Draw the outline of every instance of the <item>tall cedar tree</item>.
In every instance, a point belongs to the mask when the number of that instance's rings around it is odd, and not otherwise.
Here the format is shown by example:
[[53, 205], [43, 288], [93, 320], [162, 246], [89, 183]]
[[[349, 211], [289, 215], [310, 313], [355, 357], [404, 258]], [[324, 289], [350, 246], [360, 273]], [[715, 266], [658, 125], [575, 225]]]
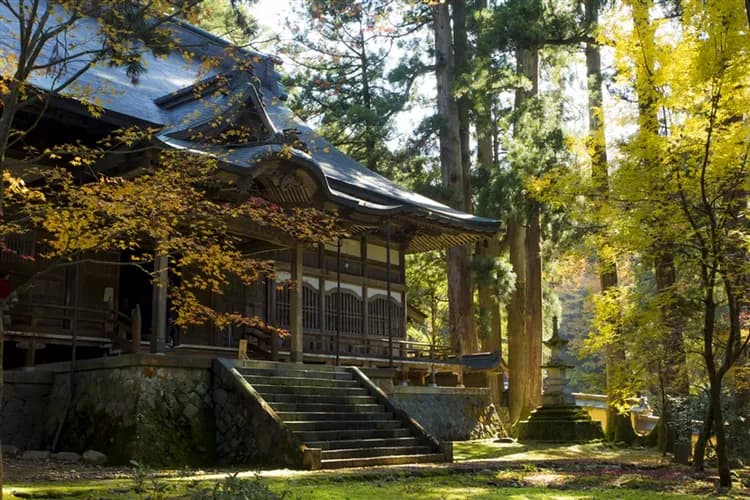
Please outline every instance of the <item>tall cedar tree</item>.
[[[584, 4], [585, 24], [592, 37], [585, 42], [586, 71], [588, 90], [588, 105], [589, 135], [588, 150], [590, 150], [592, 179], [594, 187], [593, 201], [595, 205], [600, 205], [609, 193], [609, 165], [607, 157], [603, 97], [603, 80], [599, 47], [595, 40], [601, 0], [586, 0]], [[618, 410], [619, 402], [614, 389], [618, 379], [615, 374], [625, 358], [625, 350], [621, 342], [616, 340], [607, 345], [605, 353], [609, 403], [605, 434], [610, 441], [619, 442], [632, 442], [635, 438], [629, 415]], [[617, 263], [609, 256], [606, 239], [600, 237], [597, 252], [601, 294], [616, 293], [618, 285]]]
[[298, 68], [288, 83], [294, 88], [290, 105], [301, 117], [319, 125], [321, 133], [336, 146], [371, 170], [385, 174], [396, 167], [386, 143], [396, 135], [393, 128], [394, 116], [405, 108], [415, 79], [427, 69], [420, 58], [418, 31], [427, 23], [424, 6], [408, 7], [395, 0], [315, 0], [296, 3], [293, 18], [288, 20], [293, 42], [284, 50]]
[[[470, 200], [466, 199], [466, 185], [469, 181], [464, 175], [464, 166], [462, 162], [459, 109], [454, 90], [456, 82], [456, 64], [453, 31], [451, 27], [451, 11], [448, 3], [433, 5], [433, 21], [435, 40], [435, 47], [438, 113], [439, 117], [440, 160], [443, 186], [450, 195], [448, 205], [463, 210], [469, 210]], [[447, 266], [449, 302], [449, 326], [452, 345], [460, 352], [475, 352], [478, 347], [474, 328], [473, 295], [470, 270], [470, 256], [469, 247], [453, 247], [448, 250]]]

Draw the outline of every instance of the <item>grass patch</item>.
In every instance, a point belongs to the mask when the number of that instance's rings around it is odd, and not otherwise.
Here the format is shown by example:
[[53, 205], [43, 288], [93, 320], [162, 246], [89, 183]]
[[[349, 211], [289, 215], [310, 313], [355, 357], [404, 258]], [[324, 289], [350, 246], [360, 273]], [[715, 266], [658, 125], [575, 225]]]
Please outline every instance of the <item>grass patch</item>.
[[560, 445], [536, 443], [502, 443], [491, 440], [454, 442], [454, 458], [457, 462], [472, 460], [491, 460], [498, 459], [504, 461], [535, 462], [555, 460], [577, 460], [619, 462], [636, 462], [642, 465], [656, 465], [662, 462], [662, 456], [653, 449], [643, 448], [622, 448], [599, 442], [569, 445]]
[[[691, 476], [686, 468], [665, 464], [658, 453], [650, 450], [616, 448], [601, 443], [567, 446], [548, 446], [484, 441], [453, 443], [457, 464], [310, 472], [285, 470], [264, 471], [258, 484], [255, 472], [247, 471], [228, 477], [227, 471], [153, 470], [139, 464], [128, 470], [113, 471], [109, 479], [18, 483], [5, 486], [6, 498], [15, 498], [8, 494], [16, 490], [23, 498], [114, 499], [208, 499], [251, 498], [259, 500], [282, 497], [286, 500], [407, 499], [433, 500], [500, 499], [570, 499], [615, 498], [626, 500], [642, 500], [646, 498], [665, 498], [676, 499], [715, 496], [712, 483]], [[750, 479], [746, 471], [741, 471], [729, 498], [738, 498], [749, 493], [740, 483]], [[260, 492], [260, 496], [235, 496], [238, 491]]]
[[[534, 486], [534, 477], [555, 475], [554, 472], [542, 470], [489, 471], [475, 472], [442, 470], [393, 471], [346, 473], [330, 472], [284, 477], [269, 477], [261, 480], [270, 491], [286, 499], [315, 500], [377, 499], [382, 500], [413, 498], [431, 500], [500, 499], [568, 499], [617, 498], [625, 500], [642, 500], [646, 490], [649, 498], [662, 498], [679, 499], [696, 497], [678, 492], [667, 492], [649, 489], [650, 483], [630, 480], [619, 486], [604, 487], [592, 477], [586, 481], [577, 482], [559, 473], [560, 482]], [[212, 498], [199, 492], [209, 492], [217, 484], [226, 480], [206, 480], [174, 477], [160, 480], [159, 492], [151, 491], [147, 483], [142, 491], [137, 491], [133, 480], [75, 482], [62, 486], [58, 484], [9, 485], [6, 491], [18, 491], [25, 498], [90, 498], [103, 499]], [[240, 481], [252, 482], [256, 480], [252, 475], [246, 475]]]

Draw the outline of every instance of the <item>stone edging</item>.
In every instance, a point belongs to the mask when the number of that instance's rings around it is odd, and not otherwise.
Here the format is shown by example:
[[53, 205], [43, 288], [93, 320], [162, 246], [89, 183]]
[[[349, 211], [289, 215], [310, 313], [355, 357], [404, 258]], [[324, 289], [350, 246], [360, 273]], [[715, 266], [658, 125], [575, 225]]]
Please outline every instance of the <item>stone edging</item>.
[[300, 454], [296, 465], [308, 470], [315, 470], [321, 468], [322, 455], [322, 449], [308, 447], [297, 438], [292, 431], [265, 400], [239, 372], [236, 366], [236, 360], [232, 360], [225, 358], [217, 358], [214, 363], [214, 370], [221, 369], [231, 377], [236, 389], [240, 391], [251, 398], [261, 409], [282, 431], [286, 436], [289, 442], [293, 443]]
[[371, 394], [375, 396], [379, 403], [383, 404], [387, 410], [393, 413], [395, 417], [399, 419], [410, 428], [413, 432], [432, 445], [434, 449], [439, 450], [444, 454], [446, 461], [452, 462], [453, 458], [452, 442], [440, 442], [427, 432], [422, 425], [412, 418], [405, 412], [394, 404], [380, 387], [375, 384], [356, 366], [352, 366], [347, 368], [368, 390]]
[[470, 387], [466, 388], [450, 387], [411, 386], [394, 386], [393, 391], [394, 394], [418, 394], [441, 395], [450, 395], [454, 394], [459, 395], [485, 395], [489, 394], [489, 388], [480, 388]]
[[[160, 354], [137, 354], [129, 354], [117, 356], [76, 361], [76, 372], [145, 366], [192, 369], [209, 370], [212, 364], [212, 359], [200, 357], [176, 356], [171, 356]], [[36, 366], [30, 370], [22, 370], [27, 373], [36, 372], [66, 373], [70, 371], [70, 362], [63, 362]], [[5, 376], [13, 372], [7, 371]]]

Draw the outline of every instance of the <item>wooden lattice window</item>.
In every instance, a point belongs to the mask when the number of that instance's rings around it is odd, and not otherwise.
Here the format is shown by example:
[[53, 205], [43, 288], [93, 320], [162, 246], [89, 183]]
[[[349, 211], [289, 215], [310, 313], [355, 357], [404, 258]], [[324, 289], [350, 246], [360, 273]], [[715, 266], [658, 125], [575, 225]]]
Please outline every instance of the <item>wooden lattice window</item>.
[[288, 328], [290, 325], [290, 291], [288, 286], [284, 286], [282, 287], [276, 287], [275, 294], [275, 304], [274, 319], [277, 326], [284, 328]]
[[303, 286], [303, 329], [320, 329], [320, 308], [319, 303], [320, 299], [320, 295], [316, 289], [306, 283]]
[[[387, 327], [388, 301], [387, 297], [381, 296], [375, 296], [368, 301], [368, 334], [374, 336], [384, 337], [388, 335]], [[393, 337], [404, 338], [402, 327], [403, 323], [402, 306], [391, 297], [390, 305], [391, 309], [391, 326]]]
[[[302, 289], [303, 295], [303, 329], [320, 329], [319, 301], [319, 294], [317, 290], [305, 282]], [[290, 328], [290, 288], [287, 286], [276, 289], [275, 314], [275, 319], [277, 326], [284, 328]]]
[[36, 256], [39, 250], [36, 246], [35, 237], [31, 234], [27, 234], [20, 236], [13, 236], [6, 238], [3, 243], [5, 248], [0, 251], [0, 264], [6, 265], [10, 264], [14, 265], [19, 264], [24, 265], [29, 265], [33, 260], [27, 258]]
[[[345, 289], [341, 289], [341, 302], [340, 306], [341, 328], [341, 333], [359, 335], [362, 333], [362, 304], [361, 300], [354, 292]], [[326, 330], [334, 333], [337, 329], [337, 319], [339, 291], [333, 290], [326, 295]]]

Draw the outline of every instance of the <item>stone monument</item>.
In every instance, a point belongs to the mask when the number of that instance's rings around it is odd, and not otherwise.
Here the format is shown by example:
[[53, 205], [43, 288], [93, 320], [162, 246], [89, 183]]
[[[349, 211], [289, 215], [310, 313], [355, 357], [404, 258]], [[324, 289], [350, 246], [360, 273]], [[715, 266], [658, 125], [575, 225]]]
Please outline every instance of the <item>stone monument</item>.
[[565, 363], [564, 357], [565, 349], [569, 341], [559, 336], [557, 317], [553, 317], [553, 336], [543, 343], [551, 350], [550, 360], [541, 367], [547, 370], [547, 376], [544, 380], [542, 406], [531, 412], [529, 419], [518, 423], [518, 440], [523, 441], [577, 442], [583, 442], [604, 438], [600, 422], [592, 420], [590, 416], [583, 408], [576, 406], [574, 398], [568, 387], [568, 379], [565, 372], [574, 367]]

